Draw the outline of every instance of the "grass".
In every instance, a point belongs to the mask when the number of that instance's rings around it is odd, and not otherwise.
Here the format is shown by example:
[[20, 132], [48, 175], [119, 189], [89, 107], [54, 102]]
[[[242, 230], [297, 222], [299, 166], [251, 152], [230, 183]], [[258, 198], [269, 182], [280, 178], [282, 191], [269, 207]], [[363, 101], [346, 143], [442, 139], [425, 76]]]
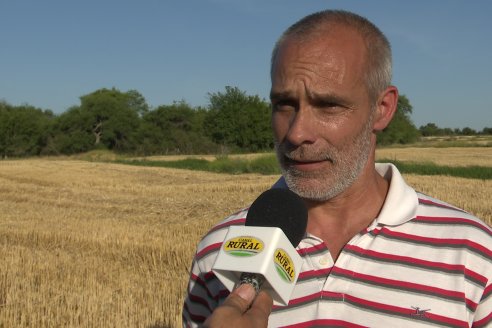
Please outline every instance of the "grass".
[[470, 179], [475, 179], [492, 180], [492, 167], [476, 166], [472, 166], [458, 167], [438, 165], [429, 162], [425, 163], [406, 162], [395, 160], [383, 159], [379, 162], [389, 162], [397, 166], [400, 172], [410, 174], [416, 174], [426, 176], [432, 176], [436, 175], [467, 178]]
[[475, 135], [473, 136], [442, 136], [422, 137], [419, 141], [411, 146], [426, 147], [440, 148], [461, 147], [492, 147], [492, 135]]
[[256, 157], [251, 159], [245, 158], [222, 156], [216, 157], [216, 160], [208, 160], [200, 158], [194, 158], [192, 157], [179, 160], [162, 161], [162, 160], [128, 159], [122, 159], [116, 160], [113, 162], [117, 163], [141, 166], [158, 167], [163, 167], [181, 169], [205, 171], [211, 172], [233, 174], [240, 174], [255, 173], [265, 175], [279, 174], [280, 173], [275, 155], [270, 154]]
[[[179, 160], [163, 161], [137, 159], [120, 159], [113, 162], [141, 166], [176, 168], [181, 169], [194, 170], [232, 174], [239, 174], [254, 173], [266, 175], [276, 174], [280, 173], [275, 155], [269, 154], [250, 159], [234, 158], [230, 158], [226, 156], [218, 157], [212, 161], [199, 158], [187, 158]], [[384, 158], [377, 161], [380, 162], [390, 162], [396, 165], [402, 173], [407, 173], [423, 175], [439, 175], [468, 178], [471, 179], [492, 179], [492, 167], [472, 165], [474, 166], [454, 166], [438, 165], [430, 162], [417, 163]]]

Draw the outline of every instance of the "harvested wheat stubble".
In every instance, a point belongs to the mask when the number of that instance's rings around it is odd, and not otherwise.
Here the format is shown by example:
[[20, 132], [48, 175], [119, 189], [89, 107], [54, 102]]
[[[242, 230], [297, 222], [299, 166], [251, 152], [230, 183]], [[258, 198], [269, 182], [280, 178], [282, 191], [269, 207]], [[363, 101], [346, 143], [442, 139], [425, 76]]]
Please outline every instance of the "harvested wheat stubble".
[[191, 260], [198, 239], [214, 223], [239, 207], [248, 205], [256, 196], [271, 185], [275, 178], [255, 175], [235, 176], [167, 169], [134, 167], [122, 165], [69, 161], [25, 160], [0, 162], [0, 214], [0, 258], [5, 259], [0, 262], [0, 326], [11, 327], [113, 327], [179, 326], [181, 306]]
[[[240, 208], [248, 205], [278, 178], [274, 176], [219, 174], [162, 168], [152, 168], [78, 161], [38, 159], [34, 160], [0, 161], [0, 279], [0, 327], [179, 327], [181, 323], [180, 315], [191, 259], [199, 238], [214, 224]], [[490, 221], [492, 217], [488, 196], [492, 190], [492, 181], [406, 175], [407, 180], [421, 191], [441, 198], [462, 207]]]
[[376, 154], [376, 159], [385, 159], [415, 162], [431, 162], [438, 165], [449, 166], [483, 166], [492, 167], [492, 147], [459, 147], [437, 148], [411, 147], [406, 148], [387, 148], [377, 149]]

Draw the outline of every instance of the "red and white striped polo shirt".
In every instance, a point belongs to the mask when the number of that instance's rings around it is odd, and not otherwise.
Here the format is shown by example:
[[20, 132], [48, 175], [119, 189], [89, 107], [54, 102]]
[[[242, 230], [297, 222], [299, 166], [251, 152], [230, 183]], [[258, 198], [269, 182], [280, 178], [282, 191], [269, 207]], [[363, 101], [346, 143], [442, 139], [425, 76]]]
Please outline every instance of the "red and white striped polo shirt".
[[[269, 320], [269, 327], [479, 327], [492, 326], [492, 229], [474, 216], [443, 202], [417, 192], [407, 185], [396, 168], [390, 164], [376, 164], [377, 171], [390, 182], [390, 188], [379, 217], [374, 220], [371, 225], [352, 238], [343, 249], [335, 263], [322, 240], [308, 233], [296, 249], [303, 259], [300, 275], [288, 306], [275, 306]], [[229, 226], [244, 224], [247, 210], [243, 210], [231, 216], [211, 229], [199, 244], [192, 266], [187, 296], [183, 311], [183, 327], [193, 327], [199, 325], [228, 296], [228, 291], [212, 273], [211, 268]], [[281, 178], [275, 187], [281, 187], [285, 184]]]

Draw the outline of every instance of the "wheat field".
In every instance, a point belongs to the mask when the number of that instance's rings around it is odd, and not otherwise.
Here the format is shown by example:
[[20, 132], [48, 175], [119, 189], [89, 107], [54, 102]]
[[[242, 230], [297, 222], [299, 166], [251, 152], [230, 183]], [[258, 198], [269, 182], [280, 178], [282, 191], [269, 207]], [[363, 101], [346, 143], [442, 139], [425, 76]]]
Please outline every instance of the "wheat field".
[[[56, 158], [0, 161], [0, 327], [181, 327], [180, 314], [191, 261], [198, 240], [212, 225], [231, 213], [248, 204], [276, 180], [276, 176], [218, 174], [162, 168], [139, 167]], [[475, 180], [447, 177], [432, 177], [406, 175], [407, 181], [419, 190], [458, 205], [492, 223], [492, 211], [489, 196], [492, 192], [492, 181]]]
[[418, 162], [431, 162], [438, 165], [453, 166], [473, 166], [471, 165], [492, 167], [492, 147], [473, 147], [451, 148], [412, 147], [408, 147], [404, 148], [386, 148], [378, 149], [376, 153], [376, 159], [396, 159], [401, 161]]

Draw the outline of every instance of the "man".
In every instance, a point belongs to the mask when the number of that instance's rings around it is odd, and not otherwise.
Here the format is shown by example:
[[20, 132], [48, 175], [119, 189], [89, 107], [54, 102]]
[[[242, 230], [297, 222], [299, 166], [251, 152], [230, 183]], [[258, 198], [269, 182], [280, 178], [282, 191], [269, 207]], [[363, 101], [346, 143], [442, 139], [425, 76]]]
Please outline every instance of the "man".
[[[375, 164], [376, 133], [388, 125], [396, 109], [398, 97], [398, 89], [391, 85], [391, 51], [387, 39], [372, 23], [357, 15], [342, 11], [325, 11], [305, 17], [289, 28], [278, 41], [272, 55], [271, 80], [272, 124], [282, 176], [274, 187], [291, 189], [303, 199], [308, 209], [307, 234], [296, 249], [303, 258], [303, 266], [288, 306], [275, 306], [267, 319], [270, 327], [284, 326], [415, 327], [437, 326], [460, 327], [482, 327], [492, 324], [492, 231], [486, 224], [466, 212], [415, 191], [405, 183], [395, 166], [388, 164]], [[183, 316], [185, 326], [193, 326], [205, 320], [227, 298], [228, 292], [210, 270], [230, 224], [243, 224], [247, 209], [228, 218], [209, 232], [200, 243], [194, 261]], [[209, 322], [220, 322], [221, 317], [231, 321], [231, 313], [220, 307]]]

